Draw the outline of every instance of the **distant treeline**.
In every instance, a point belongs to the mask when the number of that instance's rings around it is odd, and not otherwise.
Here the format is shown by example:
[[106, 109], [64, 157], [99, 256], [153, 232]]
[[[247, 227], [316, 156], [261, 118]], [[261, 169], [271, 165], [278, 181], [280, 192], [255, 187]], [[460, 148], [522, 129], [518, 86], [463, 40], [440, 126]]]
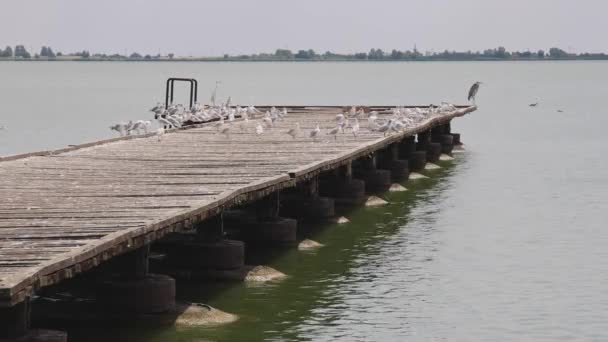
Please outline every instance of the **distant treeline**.
[[311, 49], [294, 52], [288, 49], [278, 49], [273, 53], [230, 55], [202, 57], [180, 57], [170, 53], [166, 55], [143, 55], [135, 52], [129, 55], [96, 53], [92, 54], [87, 50], [65, 54], [59, 52], [55, 53], [51, 47], [43, 46], [40, 52], [32, 56], [23, 45], [17, 45], [13, 50], [9, 45], [4, 49], [0, 49], [0, 58], [18, 60], [93, 60], [130, 61], [165, 60], [218, 61], [418, 61], [465, 61], [490, 60], [608, 60], [608, 55], [604, 53], [585, 53], [573, 54], [556, 47], [551, 48], [547, 51], [542, 50], [532, 51], [508, 51], [503, 47], [481, 51], [468, 51], [464, 52], [450, 51], [421, 53], [417, 49], [402, 51], [394, 49], [390, 52], [379, 49], [372, 49], [368, 52], [361, 52], [350, 54], [341, 54], [328, 51], [324, 53], [318, 53]]

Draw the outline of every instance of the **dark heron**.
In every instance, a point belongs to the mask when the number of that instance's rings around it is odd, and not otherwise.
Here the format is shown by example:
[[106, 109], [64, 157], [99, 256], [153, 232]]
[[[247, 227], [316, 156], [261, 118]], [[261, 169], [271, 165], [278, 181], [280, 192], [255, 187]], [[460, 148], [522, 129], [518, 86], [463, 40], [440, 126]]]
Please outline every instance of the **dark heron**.
[[479, 89], [479, 86], [483, 83], [481, 82], [475, 82], [471, 87], [468, 94], [468, 100], [471, 101], [472, 99], [473, 103], [474, 105], [475, 103], [475, 97]]

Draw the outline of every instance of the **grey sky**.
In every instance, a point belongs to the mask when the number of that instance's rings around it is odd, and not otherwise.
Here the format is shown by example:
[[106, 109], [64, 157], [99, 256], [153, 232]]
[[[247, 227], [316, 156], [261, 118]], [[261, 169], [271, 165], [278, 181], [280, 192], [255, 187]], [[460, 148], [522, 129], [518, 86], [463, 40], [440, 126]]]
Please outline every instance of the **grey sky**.
[[174, 53], [178, 55], [214, 55], [273, 51], [277, 48], [328, 50], [343, 52], [366, 51], [373, 47], [388, 50], [393, 48], [411, 49], [415, 43], [420, 50], [475, 50], [502, 45], [511, 50], [524, 50], [559, 46], [573, 52], [588, 51], [606, 52], [608, 48], [604, 34], [608, 29], [608, 1], [604, 0], [382, 0], [367, 1], [351, 0], [311, 0], [299, 1], [277, 0], [5, 0], [0, 0], [0, 46], [22, 44], [37, 52], [41, 45], [50, 45], [57, 51], [69, 52], [86, 49], [92, 52], [127, 53], [135, 51], [142, 53]]

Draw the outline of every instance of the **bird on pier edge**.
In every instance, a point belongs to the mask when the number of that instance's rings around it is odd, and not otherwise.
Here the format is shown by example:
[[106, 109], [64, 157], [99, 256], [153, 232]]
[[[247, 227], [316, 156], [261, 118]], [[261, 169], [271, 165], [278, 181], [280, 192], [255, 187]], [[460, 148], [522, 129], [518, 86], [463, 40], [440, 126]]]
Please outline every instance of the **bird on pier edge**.
[[475, 82], [471, 87], [468, 94], [468, 101], [469, 101], [473, 100], [472, 101], [475, 106], [475, 98], [477, 93], [479, 89], [479, 86], [483, 83], [478, 81], [479, 82]]

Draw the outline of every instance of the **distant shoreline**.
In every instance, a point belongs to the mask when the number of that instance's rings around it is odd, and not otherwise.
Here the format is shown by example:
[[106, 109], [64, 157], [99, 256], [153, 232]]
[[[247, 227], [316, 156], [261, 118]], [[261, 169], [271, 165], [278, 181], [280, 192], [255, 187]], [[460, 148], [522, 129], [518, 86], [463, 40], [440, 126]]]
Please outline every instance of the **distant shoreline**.
[[380, 60], [368, 60], [344, 58], [324, 59], [267, 59], [261, 58], [257, 59], [221, 58], [184, 58], [162, 59], [140, 59], [120, 58], [116, 59], [110, 58], [82, 58], [78, 59], [70, 58], [31, 58], [27, 59], [21, 58], [0, 58], [0, 62], [99, 62], [142, 62], [146, 63], [153, 62], [224, 62], [228, 63], [233, 62], [278, 62], [283, 63], [338, 62], [371, 63], [420, 62], [526, 62], [530, 61], [537, 62], [570, 61], [608, 61], [608, 58], [585, 58], [580, 57], [576, 58], [538, 58], [516, 59], [485, 58], [479, 59], [451, 59], [429, 58], [393, 60], [388, 59]]

